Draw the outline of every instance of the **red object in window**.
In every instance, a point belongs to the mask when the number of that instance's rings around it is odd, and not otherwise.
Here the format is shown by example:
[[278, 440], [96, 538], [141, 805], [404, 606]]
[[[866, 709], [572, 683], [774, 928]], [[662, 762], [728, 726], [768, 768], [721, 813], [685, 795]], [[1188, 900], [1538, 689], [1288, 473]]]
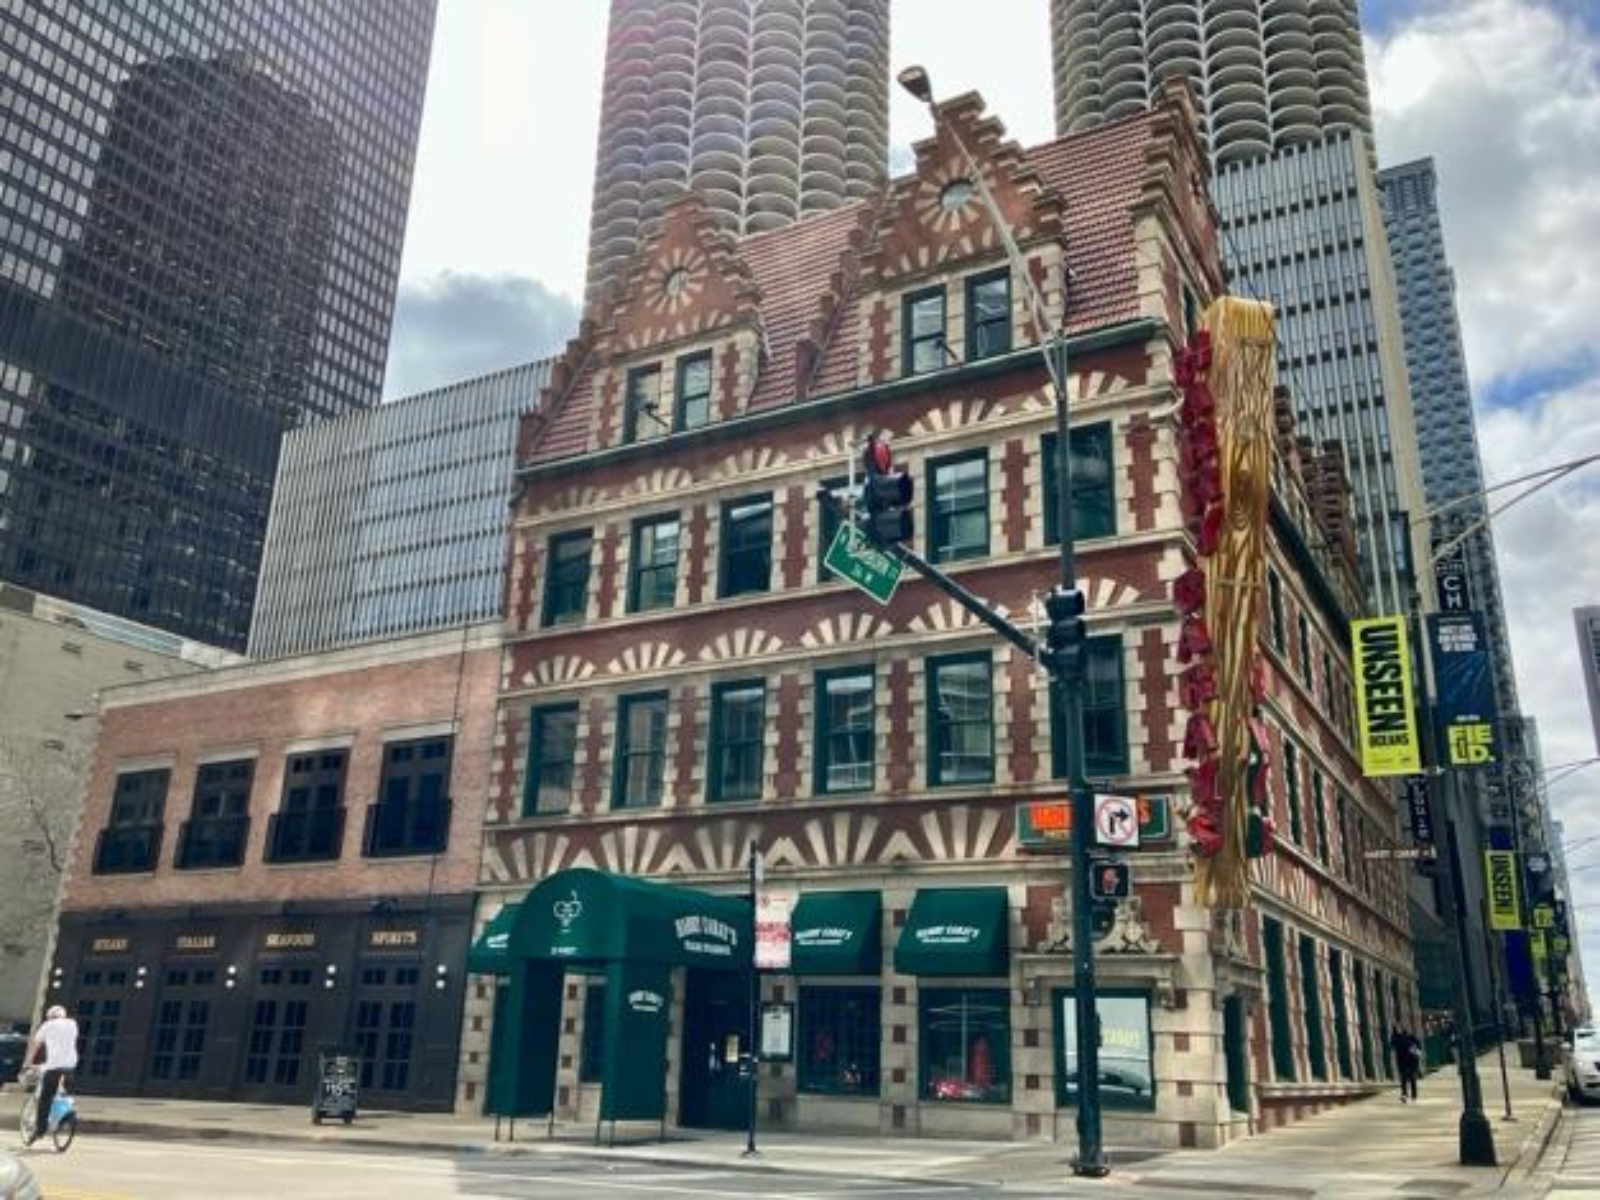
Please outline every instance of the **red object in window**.
[[968, 1057], [968, 1082], [976, 1087], [988, 1089], [993, 1083], [993, 1068], [992, 1055], [986, 1035], [980, 1034], [972, 1042]]

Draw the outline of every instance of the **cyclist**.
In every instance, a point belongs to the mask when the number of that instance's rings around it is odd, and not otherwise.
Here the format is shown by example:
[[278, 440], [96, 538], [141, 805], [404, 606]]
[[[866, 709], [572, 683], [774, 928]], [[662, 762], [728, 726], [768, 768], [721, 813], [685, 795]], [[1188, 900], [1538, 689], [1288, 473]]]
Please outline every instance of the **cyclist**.
[[34, 1032], [28, 1046], [27, 1062], [34, 1063], [42, 1046], [44, 1052], [36, 1108], [35, 1129], [25, 1144], [29, 1145], [46, 1135], [53, 1100], [65, 1078], [78, 1064], [77, 1042], [80, 1033], [76, 1021], [69, 1017], [64, 1007], [57, 1005], [47, 1009], [46, 1019]]

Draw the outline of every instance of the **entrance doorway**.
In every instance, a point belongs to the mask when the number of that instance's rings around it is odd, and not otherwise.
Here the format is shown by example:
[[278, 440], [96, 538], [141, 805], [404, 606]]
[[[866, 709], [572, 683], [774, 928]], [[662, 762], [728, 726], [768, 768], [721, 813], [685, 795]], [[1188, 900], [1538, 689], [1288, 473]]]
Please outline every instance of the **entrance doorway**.
[[739, 1077], [738, 1056], [747, 1050], [748, 980], [741, 974], [690, 969], [686, 974], [680, 1089], [680, 1124], [688, 1128], [743, 1129], [747, 1121], [748, 1083]]

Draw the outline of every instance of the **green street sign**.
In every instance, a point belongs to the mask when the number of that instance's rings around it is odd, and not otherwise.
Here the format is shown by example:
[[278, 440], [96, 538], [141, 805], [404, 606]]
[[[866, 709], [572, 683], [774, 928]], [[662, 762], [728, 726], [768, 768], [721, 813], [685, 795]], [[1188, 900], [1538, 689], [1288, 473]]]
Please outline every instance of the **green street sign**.
[[839, 528], [824, 557], [824, 565], [841, 578], [853, 584], [881, 604], [888, 604], [893, 595], [903, 571], [903, 563], [873, 546], [853, 524], [845, 522]]

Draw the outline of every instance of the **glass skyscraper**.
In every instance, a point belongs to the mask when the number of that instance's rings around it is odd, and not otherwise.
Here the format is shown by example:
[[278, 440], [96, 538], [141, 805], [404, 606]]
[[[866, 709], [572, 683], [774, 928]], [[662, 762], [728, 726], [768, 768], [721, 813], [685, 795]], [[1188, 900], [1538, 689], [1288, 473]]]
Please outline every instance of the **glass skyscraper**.
[[248, 628], [280, 436], [287, 427], [377, 404], [380, 394], [434, 19], [434, 0], [35, 0], [0, 8], [0, 578], [219, 646], [242, 648]]

